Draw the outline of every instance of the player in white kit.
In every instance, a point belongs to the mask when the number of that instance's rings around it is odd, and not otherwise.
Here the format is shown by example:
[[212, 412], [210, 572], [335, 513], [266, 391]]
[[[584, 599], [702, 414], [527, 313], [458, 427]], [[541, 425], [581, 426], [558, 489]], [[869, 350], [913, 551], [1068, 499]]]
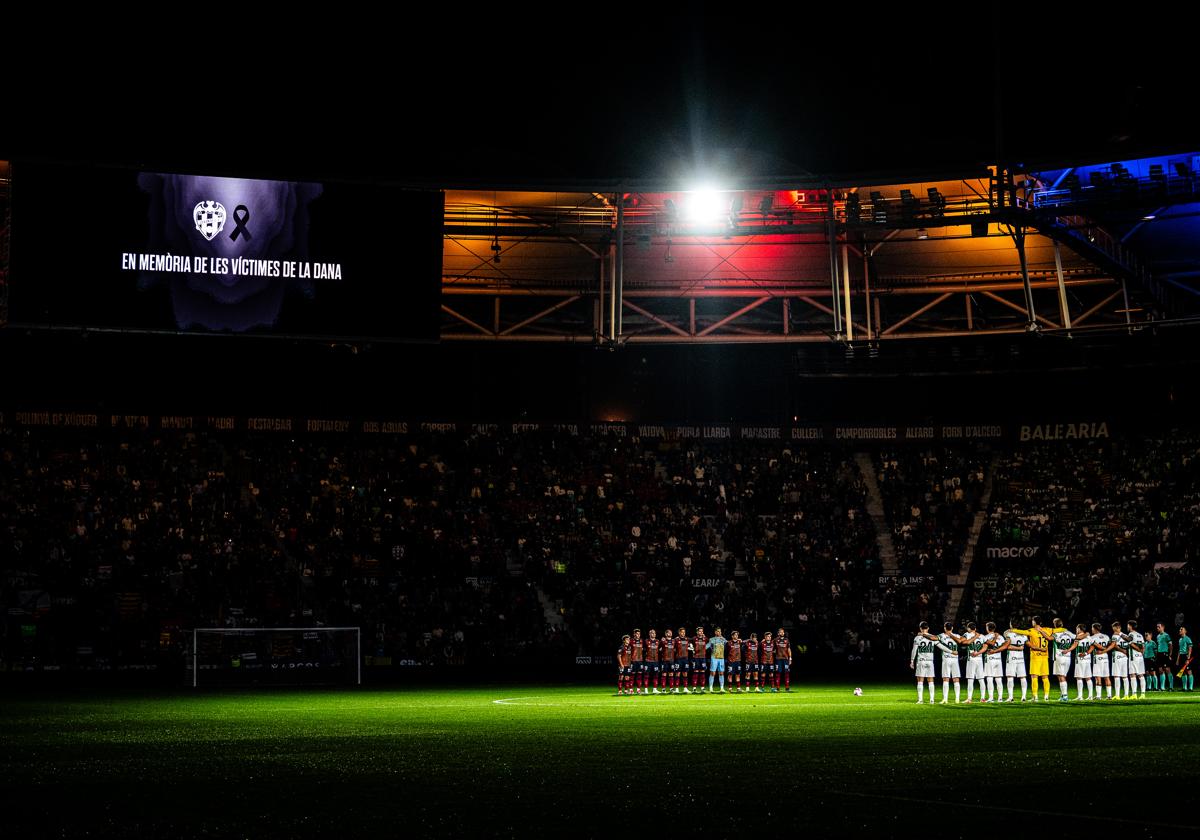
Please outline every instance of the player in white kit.
[[1096, 696], [1099, 698], [1104, 696], [1101, 691], [1101, 685], [1105, 688], [1107, 699], [1113, 699], [1113, 693], [1110, 669], [1109, 647], [1111, 643], [1110, 637], [1102, 632], [1102, 625], [1098, 622], [1092, 624], [1093, 653], [1092, 668], [1093, 681], [1096, 685]]
[[1076, 639], [1077, 643], [1074, 649], [1074, 672], [1077, 685], [1077, 700], [1092, 700], [1092, 641], [1083, 624], [1077, 624], [1076, 633]]
[[1003, 647], [1003, 639], [996, 631], [995, 622], [988, 622], [985, 626], [987, 632], [982, 637], [984, 644], [982, 649], [977, 653], [970, 654], [984, 660], [984, 687], [985, 695], [982, 702], [1001, 702], [1001, 682], [1003, 678], [1003, 654], [996, 649]]
[[955, 703], [961, 702], [961, 672], [959, 658], [959, 644], [965, 642], [963, 638], [953, 632], [953, 622], [945, 622], [943, 632], [935, 636], [925, 630], [922, 634], [926, 639], [936, 642], [940, 652], [941, 670], [943, 686], [943, 697], [941, 704], [948, 704], [950, 682], [953, 682], [955, 694]]
[[934, 651], [937, 643], [925, 637], [928, 630], [928, 622], [921, 621], [919, 627], [918, 634], [914, 636], [912, 648], [910, 655], [910, 669], [914, 670], [916, 679], [918, 700], [918, 704], [923, 703], [923, 693], [926, 684], [928, 686], [931, 705], [934, 701]]
[[1053, 631], [1048, 633], [1044, 627], [1037, 627], [1038, 631], [1050, 640], [1054, 649], [1053, 673], [1057, 676], [1060, 690], [1060, 703], [1069, 701], [1068, 690], [1068, 679], [1071, 667], [1072, 653], [1078, 642], [1076, 635], [1065, 628], [1061, 618], [1054, 618], [1053, 623]]
[[1115, 700], [1130, 699], [1129, 667], [1130, 639], [1122, 631], [1120, 622], [1115, 620], [1112, 624], [1112, 635], [1108, 650], [1111, 655], [1111, 676], [1113, 683]]
[[968, 654], [966, 661], [965, 677], [967, 688], [967, 696], [966, 703], [972, 703], [974, 690], [976, 681], [980, 683], [981, 700], [984, 695], [984, 659], [980, 656], [985, 644], [984, 637], [977, 632], [975, 623], [968, 621], [966, 625], [966, 632], [959, 642], [966, 647]]
[[1146, 698], [1146, 665], [1144, 657], [1145, 637], [1138, 631], [1136, 621], [1127, 621], [1126, 629], [1130, 647], [1130, 660], [1129, 664], [1131, 695], [1138, 694], [1142, 700]]
[[1014, 681], [1019, 678], [1022, 692], [1021, 702], [1026, 702], [1028, 698], [1028, 680], [1025, 656], [1025, 648], [1028, 642], [1028, 637], [1015, 632], [1011, 627], [1004, 635], [1005, 643], [1003, 648], [1007, 653], [1006, 659], [1007, 683], [1007, 702], [1012, 702], [1014, 694]]

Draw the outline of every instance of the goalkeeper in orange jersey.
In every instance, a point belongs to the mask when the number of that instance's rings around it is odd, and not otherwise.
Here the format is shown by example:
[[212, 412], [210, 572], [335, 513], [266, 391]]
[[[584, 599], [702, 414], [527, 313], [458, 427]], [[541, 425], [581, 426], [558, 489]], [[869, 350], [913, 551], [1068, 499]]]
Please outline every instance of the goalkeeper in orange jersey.
[[1040, 626], [1040, 617], [1034, 616], [1031, 620], [1029, 629], [1010, 628], [1010, 632], [1029, 638], [1028, 649], [1030, 653], [1029, 668], [1033, 691], [1033, 701], [1038, 702], [1038, 681], [1040, 677], [1044, 690], [1043, 701], [1048, 702], [1050, 693], [1049, 670], [1049, 651], [1051, 638], [1045, 629]]

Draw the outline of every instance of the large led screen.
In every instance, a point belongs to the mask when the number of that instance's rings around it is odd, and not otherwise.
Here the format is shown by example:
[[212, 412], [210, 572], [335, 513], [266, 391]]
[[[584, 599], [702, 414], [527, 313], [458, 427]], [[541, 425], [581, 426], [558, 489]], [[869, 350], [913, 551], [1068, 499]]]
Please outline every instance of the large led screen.
[[360, 183], [261, 180], [50, 164], [16, 161], [13, 167], [10, 308], [11, 321], [18, 324], [434, 341], [438, 335], [441, 271], [443, 194]]

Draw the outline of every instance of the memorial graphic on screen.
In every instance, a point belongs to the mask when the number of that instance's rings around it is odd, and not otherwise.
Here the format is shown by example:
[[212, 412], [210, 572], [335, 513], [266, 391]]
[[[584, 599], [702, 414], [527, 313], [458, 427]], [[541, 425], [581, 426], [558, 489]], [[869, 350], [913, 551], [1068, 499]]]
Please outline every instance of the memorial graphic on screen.
[[164, 330], [325, 336], [436, 339], [441, 267], [442, 193], [358, 184], [265, 180], [19, 163], [13, 168], [12, 321], [36, 324]]
[[[310, 298], [316, 295], [313, 266], [308, 262], [309, 205], [323, 193], [320, 184], [144, 173], [138, 177], [139, 185], [150, 196], [147, 253], [123, 255], [123, 269], [139, 271], [139, 285], [146, 289], [160, 283], [168, 284], [176, 326], [182, 329], [199, 328], [236, 331], [275, 326], [282, 311], [285, 288]], [[317, 275], [343, 279], [340, 262], [318, 267]]]

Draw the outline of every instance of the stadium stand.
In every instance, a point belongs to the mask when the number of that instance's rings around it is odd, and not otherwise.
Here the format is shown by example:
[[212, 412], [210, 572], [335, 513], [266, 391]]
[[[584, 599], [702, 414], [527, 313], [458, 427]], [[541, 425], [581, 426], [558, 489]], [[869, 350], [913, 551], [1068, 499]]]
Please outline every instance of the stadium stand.
[[[571, 665], [575, 657], [611, 655], [614, 640], [634, 627], [722, 626], [747, 630], [789, 627], [802, 661], [814, 667], [896, 659], [917, 620], [941, 621], [947, 609], [947, 575], [955, 575], [992, 453], [968, 444], [882, 448], [872, 454], [900, 562], [899, 574], [884, 574], [855, 449], [843, 444], [788, 445], [781, 442], [658, 440], [537, 432], [505, 434], [425, 433], [367, 444], [336, 437], [173, 432], [0, 429], [0, 549], [4, 559], [4, 664], [7, 669], [180, 668], [193, 626], [244, 627], [291, 625], [362, 626], [364, 652], [374, 662], [439, 667], [486, 663]], [[1162, 617], [1179, 625], [1194, 608], [1199, 586], [1188, 566], [1198, 535], [1200, 439], [1180, 434], [1144, 439], [998, 446], [992, 499], [960, 616], [1002, 622], [1039, 611], [1075, 618]]]
[[940, 447], [936, 449], [903, 449], [880, 452], [876, 460], [879, 484], [889, 522], [893, 529], [893, 540], [901, 570], [915, 574], [952, 574], [957, 572], [973, 514], [977, 507], [984, 482], [986, 459], [981, 451]]
[[1021, 447], [1005, 454], [997, 466], [993, 498], [973, 572], [972, 601], [964, 605], [963, 615], [990, 615], [1000, 620], [1040, 612], [1056, 612], [1071, 622], [1131, 618], [1182, 624], [1197, 608], [1197, 580], [1189, 562], [1195, 554], [1200, 525], [1200, 441], [1193, 433], [1178, 429], [1174, 433], [1120, 441], [1082, 441]]

